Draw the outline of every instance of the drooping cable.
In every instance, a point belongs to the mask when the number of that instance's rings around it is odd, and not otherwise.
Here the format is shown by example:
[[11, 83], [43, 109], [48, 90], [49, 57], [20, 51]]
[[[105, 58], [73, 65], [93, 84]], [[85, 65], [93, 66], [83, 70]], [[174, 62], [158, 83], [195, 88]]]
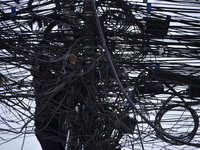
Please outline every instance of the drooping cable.
[[167, 134], [158, 128], [153, 124], [138, 110], [133, 102], [127, 94], [118, 76], [114, 66], [112, 62], [111, 55], [110, 57], [109, 51], [107, 47], [106, 43], [101, 26], [97, 13], [96, 9], [95, 0], [92, 0], [92, 6], [93, 10], [96, 23], [97, 28], [100, 36], [101, 37], [102, 45], [105, 50], [105, 51], [107, 58], [112, 70], [116, 80], [122, 92], [127, 99], [131, 105], [131, 106], [136, 112], [136, 113], [140, 115], [142, 119], [146, 122], [153, 128], [157, 131], [161, 133], [167, 137], [176, 141], [182, 143], [198, 147], [200, 147], [200, 144], [190, 143], [186, 143], [188, 142], [181, 141], [176, 138], [172, 137], [171, 135]]

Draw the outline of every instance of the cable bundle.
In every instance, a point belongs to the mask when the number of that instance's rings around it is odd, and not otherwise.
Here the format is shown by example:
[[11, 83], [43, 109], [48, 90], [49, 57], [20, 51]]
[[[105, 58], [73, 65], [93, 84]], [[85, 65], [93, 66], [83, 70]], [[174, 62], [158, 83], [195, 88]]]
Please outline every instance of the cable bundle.
[[[199, 33], [199, 15], [192, 15], [199, 13], [196, 1], [187, 2], [179, 1], [157, 1], [150, 3], [141, 1], [109, 0], [104, 1], [99, 0], [95, 2], [86, 0], [66, 1], [37, 0], [11, 1], [0, 1], [0, 32], [1, 68], [0, 72], [1, 82], [1, 114], [2, 133], [13, 133], [11, 138], [34, 133], [35, 103], [35, 95], [33, 87], [31, 72], [33, 68], [42, 65], [47, 67], [52, 73], [54, 87], [49, 91], [44, 92], [43, 95], [48, 95], [49, 100], [58, 107], [63, 107], [67, 122], [61, 119], [65, 123], [62, 128], [68, 136], [67, 149], [78, 149], [85, 147], [96, 149], [144, 149], [149, 148], [158, 149], [175, 144], [174, 149], [192, 148], [190, 146], [199, 147], [199, 138], [197, 128], [199, 107], [198, 86], [195, 82], [199, 80]], [[174, 120], [162, 118], [175, 107], [182, 107], [174, 112], [184, 112], [183, 108], [190, 111], [180, 118], [170, 115]], [[189, 130], [183, 137], [178, 138], [170, 133], [175, 129], [171, 124], [179, 124], [180, 119], [182, 123], [179, 127], [183, 130]], [[75, 54], [78, 58], [76, 66], [69, 66], [68, 58], [71, 53]], [[60, 93], [59, 102], [50, 99]], [[193, 123], [187, 124], [191, 117], [195, 118]], [[68, 97], [74, 103], [65, 103]], [[162, 121], [166, 123], [167, 128], [162, 126]], [[5, 139], [1, 144], [10, 141]], [[192, 95], [194, 88], [197, 93]], [[55, 108], [55, 114], [59, 113]], [[194, 130], [190, 130], [194, 126]]]

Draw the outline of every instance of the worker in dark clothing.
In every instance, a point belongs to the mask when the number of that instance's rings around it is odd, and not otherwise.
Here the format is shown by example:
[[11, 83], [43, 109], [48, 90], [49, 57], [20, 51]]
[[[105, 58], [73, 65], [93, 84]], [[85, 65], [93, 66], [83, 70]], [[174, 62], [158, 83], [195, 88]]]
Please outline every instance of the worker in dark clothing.
[[[46, 66], [42, 65], [43, 66], [39, 66], [38, 70], [36, 70], [32, 69], [33, 80], [33, 84], [35, 91], [36, 109], [35, 114], [35, 118], [36, 136], [41, 145], [42, 149], [45, 150], [65, 150], [66, 139], [67, 137], [66, 133], [62, 130], [64, 125], [65, 125], [66, 120], [66, 116], [67, 110], [69, 110], [68, 106], [66, 106], [68, 102], [67, 103], [68, 98], [67, 93], [69, 91], [69, 87], [67, 87], [61, 84], [58, 84], [56, 79], [54, 75], [48, 70]], [[69, 58], [69, 63], [74, 65], [76, 62], [76, 56], [70, 53]]]

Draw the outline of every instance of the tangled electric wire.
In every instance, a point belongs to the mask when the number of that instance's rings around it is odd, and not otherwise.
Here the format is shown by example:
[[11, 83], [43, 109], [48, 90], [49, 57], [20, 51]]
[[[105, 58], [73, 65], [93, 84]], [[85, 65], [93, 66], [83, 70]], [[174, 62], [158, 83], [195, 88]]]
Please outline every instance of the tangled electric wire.
[[[2, 138], [3, 134], [12, 133], [12, 139], [28, 134], [34, 134], [35, 102], [35, 96], [32, 84], [31, 68], [42, 64], [48, 68], [55, 77], [52, 81], [55, 86], [49, 91], [42, 93], [52, 98], [59, 92], [61, 103], [53, 102], [57, 106], [66, 108], [65, 117], [66, 121], [62, 129], [68, 135], [66, 145], [67, 149], [80, 149], [85, 146], [94, 149], [159, 149], [172, 147], [176, 149], [191, 149], [191, 146], [200, 147], [198, 130], [199, 96], [199, 57], [199, 16], [191, 13], [199, 13], [199, 1], [186, 2], [181, 1], [166, 1], [162, 3], [158, 1], [151, 3], [120, 0], [98, 0], [94, 1], [84, 0], [65, 1], [39, 0], [9, 1], [5, 0], [0, 2], [0, 22], [1, 78], [1, 118], [0, 118]], [[71, 52], [78, 57], [76, 66], [71, 73], [66, 69], [68, 56]], [[64, 103], [66, 97], [74, 102]], [[1, 144], [9, 142], [6, 138]]]

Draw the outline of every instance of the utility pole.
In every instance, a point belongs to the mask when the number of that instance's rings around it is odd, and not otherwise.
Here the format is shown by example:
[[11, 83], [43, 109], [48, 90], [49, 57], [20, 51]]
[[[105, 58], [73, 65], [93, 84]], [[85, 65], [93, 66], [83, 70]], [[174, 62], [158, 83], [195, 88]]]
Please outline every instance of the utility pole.
[[87, 150], [91, 150], [96, 149], [95, 146], [95, 133], [97, 126], [96, 128], [95, 119], [94, 106], [96, 102], [96, 96], [97, 94], [95, 74], [96, 67], [95, 62], [96, 55], [95, 53], [96, 49], [95, 42], [95, 26], [93, 13], [92, 8], [92, 1], [90, 0], [84, 0], [84, 6], [83, 11], [84, 17], [84, 21], [83, 42], [83, 68], [85, 72], [84, 78], [85, 85], [87, 89], [85, 92], [85, 101], [84, 99], [85, 106], [85, 110], [83, 110], [83, 119], [86, 115], [89, 118], [87, 122], [85, 122], [85, 126], [89, 126], [89, 128], [87, 127], [85, 131], [83, 132], [84, 140], [84, 149]]
[[[84, 30], [83, 53], [84, 67], [86, 70], [94, 63], [95, 57], [96, 53], [95, 55], [95, 26], [93, 13], [91, 5], [93, 5], [92, 4], [91, 0], [84, 0], [84, 23], [85, 27]], [[91, 80], [92, 82], [94, 79], [94, 70], [93, 70], [89, 72], [88, 73], [89, 77]]]

